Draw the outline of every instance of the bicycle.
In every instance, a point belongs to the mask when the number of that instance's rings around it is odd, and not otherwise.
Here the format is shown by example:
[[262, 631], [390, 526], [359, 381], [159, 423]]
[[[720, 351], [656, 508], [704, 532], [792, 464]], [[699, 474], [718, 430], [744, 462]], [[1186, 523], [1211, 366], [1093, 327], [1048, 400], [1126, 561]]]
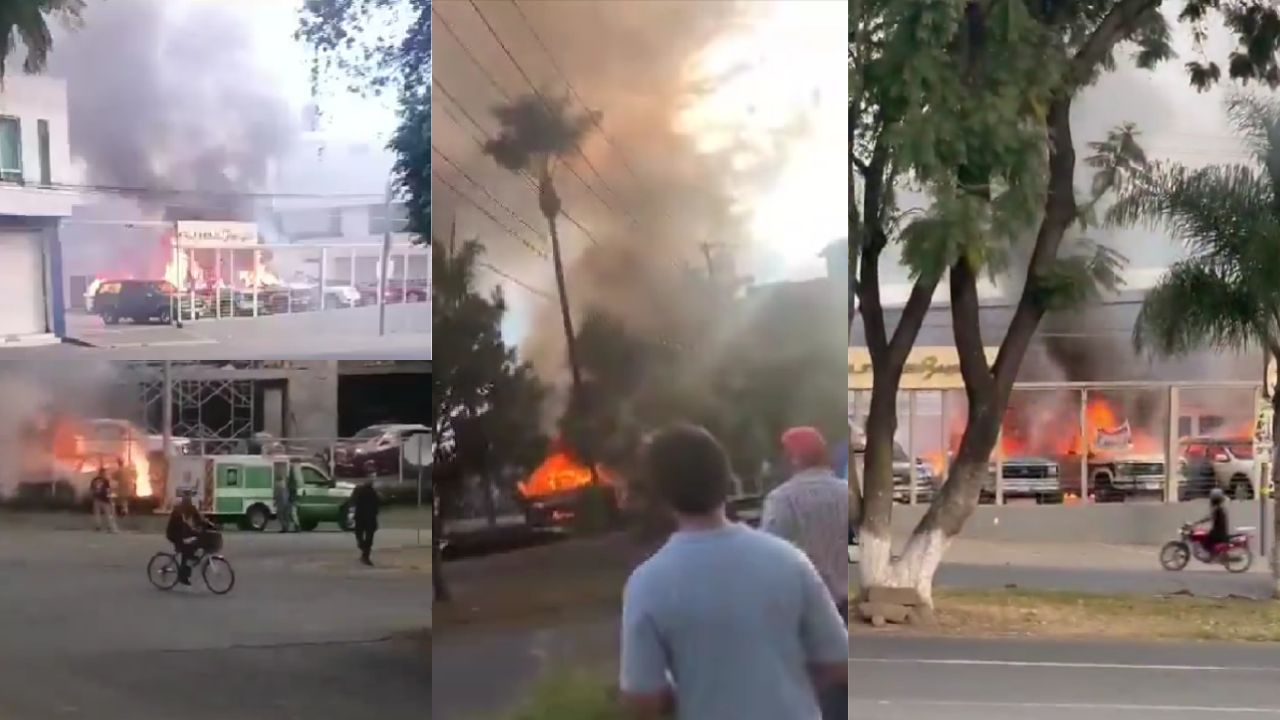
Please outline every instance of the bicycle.
[[[220, 533], [212, 532], [206, 534], [197, 550], [192, 570], [193, 574], [198, 569], [207, 588], [216, 595], [226, 595], [235, 585], [235, 573], [229, 561], [221, 554], [222, 538]], [[162, 551], [156, 553], [148, 563], [147, 571], [150, 582], [158, 589], [167, 591], [173, 589], [178, 583], [180, 558], [175, 553]]]

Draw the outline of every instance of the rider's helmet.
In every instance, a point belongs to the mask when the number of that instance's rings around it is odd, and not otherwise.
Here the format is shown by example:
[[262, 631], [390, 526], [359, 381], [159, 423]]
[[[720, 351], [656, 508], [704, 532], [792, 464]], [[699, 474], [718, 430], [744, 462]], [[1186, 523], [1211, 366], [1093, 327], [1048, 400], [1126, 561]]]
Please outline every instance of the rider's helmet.
[[1226, 493], [1220, 488], [1213, 488], [1210, 493], [1209, 497], [1211, 504], [1215, 506], [1220, 505], [1226, 500]]

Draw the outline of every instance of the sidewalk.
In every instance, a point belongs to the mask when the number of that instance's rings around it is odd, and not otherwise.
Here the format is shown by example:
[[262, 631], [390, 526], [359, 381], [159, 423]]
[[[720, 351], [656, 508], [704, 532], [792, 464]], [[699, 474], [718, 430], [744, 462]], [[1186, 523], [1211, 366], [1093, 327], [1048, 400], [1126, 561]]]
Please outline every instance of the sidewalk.
[[1103, 571], [1108, 570], [1151, 570], [1160, 548], [1154, 546], [1114, 545], [1099, 543], [1019, 543], [964, 539], [955, 539], [942, 564], [985, 566], [1016, 566]]

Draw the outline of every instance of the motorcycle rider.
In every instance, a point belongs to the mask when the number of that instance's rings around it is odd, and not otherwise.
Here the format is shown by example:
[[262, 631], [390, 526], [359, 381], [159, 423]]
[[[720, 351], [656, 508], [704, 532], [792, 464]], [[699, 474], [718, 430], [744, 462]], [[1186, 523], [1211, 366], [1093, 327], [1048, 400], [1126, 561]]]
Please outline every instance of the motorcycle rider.
[[1210, 524], [1209, 532], [1201, 538], [1201, 543], [1205, 550], [1212, 556], [1216, 556], [1218, 547], [1228, 542], [1230, 538], [1230, 527], [1225, 502], [1227, 496], [1221, 488], [1213, 488], [1209, 495], [1211, 514], [1193, 524], [1198, 525]]

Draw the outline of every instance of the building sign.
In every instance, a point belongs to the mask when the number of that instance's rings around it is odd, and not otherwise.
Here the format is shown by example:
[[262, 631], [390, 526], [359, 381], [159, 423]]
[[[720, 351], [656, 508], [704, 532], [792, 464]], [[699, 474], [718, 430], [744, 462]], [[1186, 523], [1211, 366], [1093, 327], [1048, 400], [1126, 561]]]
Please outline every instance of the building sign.
[[[961, 374], [957, 349], [950, 347], [915, 347], [908, 355], [900, 385], [901, 390], [934, 390], [963, 389], [964, 385]], [[867, 348], [850, 348], [848, 354], [849, 390], [871, 390], [873, 379], [871, 358]], [[999, 348], [989, 347], [985, 349], [988, 365], [994, 362]]]
[[1130, 424], [1127, 420], [1122, 425], [1116, 428], [1100, 428], [1096, 429], [1093, 447], [1097, 450], [1110, 451], [1126, 451], [1132, 448], [1132, 432]]
[[178, 245], [183, 246], [201, 246], [205, 247], [254, 245], [259, 244], [257, 223], [234, 222], [179, 221], [176, 228]]

